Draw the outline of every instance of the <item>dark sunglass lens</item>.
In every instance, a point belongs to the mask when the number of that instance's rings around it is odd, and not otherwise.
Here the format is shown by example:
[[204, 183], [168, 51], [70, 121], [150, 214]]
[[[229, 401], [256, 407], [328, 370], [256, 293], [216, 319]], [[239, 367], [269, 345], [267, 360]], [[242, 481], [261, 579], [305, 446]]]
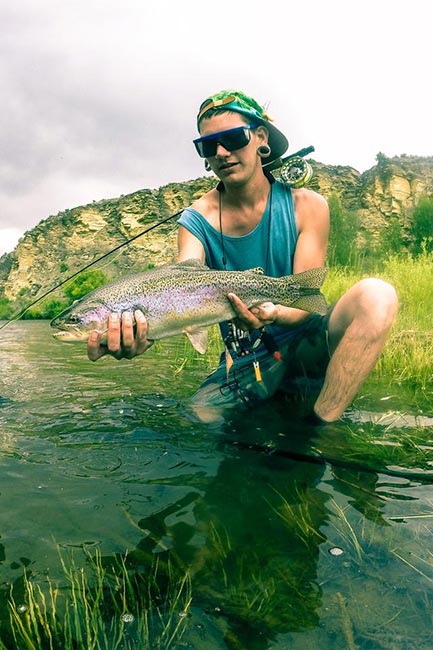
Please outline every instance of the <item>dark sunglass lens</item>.
[[216, 141], [198, 141], [194, 142], [196, 150], [200, 157], [205, 158], [216, 154]]
[[213, 136], [205, 137], [194, 142], [197, 151], [200, 157], [207, 158], [215, 156], [217, 151], [218, 144], [220, 144], [228, 151], [235, 151], [246, 146], [250, 140], [250, 132], [249, 127], [237, 127], [237, 128], [218, 133]]
[[220, 136], [219, 141], [226, 150], [230, 151], [234, 151], [244, 147], [248, 144], [250, 138], [250, 134], [249, 130], [242, 128], [224, 133]]
[[218, 143], [218, 139], [217, 138], [213, 139], [211, 138], [207, 140], [204, 140], [201, 144], [202, 150], [203, 152], [202, 157], [208, 158], [209, 157], [215, 156], [217, 148]]

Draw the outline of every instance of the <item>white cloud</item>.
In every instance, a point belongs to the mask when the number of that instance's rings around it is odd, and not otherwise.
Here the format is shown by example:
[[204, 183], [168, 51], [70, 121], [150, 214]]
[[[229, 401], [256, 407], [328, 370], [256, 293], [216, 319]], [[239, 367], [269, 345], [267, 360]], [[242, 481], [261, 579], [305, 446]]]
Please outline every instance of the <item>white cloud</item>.
[[288, 3], [284, 0], [276, 0], [268, 7], [258, 0], [220, 0], [217, 6], [197, 0], [146, 2], [139, 0], [76, 0], [72, 3], [60, 3], [55, 0], [24, 0], [0, 5], [0, 72], [3, 80], [0, 119], [0, 175], [3, 184], [0, 199], [0, 227], [30, 229], [42, 218], [87, 202], [202, 176], [203, 162], [196, 157], [191, 141], [195, 134], [195, 115], [199, 104], [209, 93], [232, 86], [246, 91], [265, 104], [291, 142], [291, 152], [313, 143], [316, 159], [324, 163], [348, 165], [362, 171], [374, 165], [376, 153], [433, 155], [429, 92], [431, 72], [429, 3], [424, 0], [412, 0], [410, 8], [400, 0], [366, 1], [358, 6], [339, 0]]

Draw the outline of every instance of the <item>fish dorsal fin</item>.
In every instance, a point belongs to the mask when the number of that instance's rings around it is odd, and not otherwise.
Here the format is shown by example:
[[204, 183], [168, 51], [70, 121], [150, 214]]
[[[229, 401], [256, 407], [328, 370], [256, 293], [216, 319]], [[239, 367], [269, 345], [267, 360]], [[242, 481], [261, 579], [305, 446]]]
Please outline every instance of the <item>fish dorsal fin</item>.
[[197, 350], [200, 354], [204, 354], [206, 352], [208, 343], [208, 330], [205, 328], [190, 326], [183, 331], [188, 338], [195, 350]]
[[200, 259], [196, 258], [191, 258], [175, 264], [175, 266], [188, 269], [208, 269], [209, 267], [204, 264]]

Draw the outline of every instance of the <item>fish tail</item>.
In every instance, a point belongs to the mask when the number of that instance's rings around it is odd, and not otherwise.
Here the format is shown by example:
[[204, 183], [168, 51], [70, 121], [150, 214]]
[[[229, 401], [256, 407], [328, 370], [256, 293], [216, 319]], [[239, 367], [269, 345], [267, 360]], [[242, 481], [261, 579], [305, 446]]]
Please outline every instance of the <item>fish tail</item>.
[[320, 289], [323, 284], [327, 271], [326, 267], [318, 267], [299, 273], [293, 275], [292, 277], [293, 281], [301, 287], [306, 288], [316, 289]]
[[325, 298], [321, 292], [321, 288], [323, 284], [327, 271], [325, 267], [318, 267], [306, 271], [282, 278], [283, 279], [289, 300], [286, 304], [292, 307], [304, 310], [310, 312], [315, 312], [323, 315], [327, 313], [328, 306]]
[[292, 303], [291, 306], [292, 307], [310, 312], [314, 312], [322, 315], [326, 314], [328, 309], [328, 305], [324, 296], [318, 291], [309, 295], [301, 296]]

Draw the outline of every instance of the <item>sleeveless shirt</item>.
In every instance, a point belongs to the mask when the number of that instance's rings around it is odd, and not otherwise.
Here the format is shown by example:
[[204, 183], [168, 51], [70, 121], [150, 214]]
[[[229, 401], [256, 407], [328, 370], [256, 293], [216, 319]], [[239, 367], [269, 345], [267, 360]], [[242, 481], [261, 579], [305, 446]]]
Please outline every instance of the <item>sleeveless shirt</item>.
[[[206, 264], [212, 269], [223, 270], [246, 270], [258, 267], [263, 268], [266, 275], [276, 277], [292, 274], [294, 253], [298, 236], [292, 192], [289, 186], [276, 180], [271, 186], [266, 207], [261, 220], [251, 232], [241, 236], [232, 236], [222, 233], [211, 225], [200, 212], [191, 207], [185, 208], [177, 222], [198, 238], [204, 247]], [[278, 339], [288, 335], [287, 328], [273, 326], [265, 328]], [[227, 330], [226, 323], [222, 323], [220, 326], [223, 339]]]
[[[225, 270], [246, 270], [257, 267], [262, 267], [266, 275], [277, 277], [292, 274], [293, 259], [298, 233], [296, 225], [293, 199], [291, 190], [289, 186], [279, 181], [275, 181], [271, 186], [272, 190], [269, 194], [267, 205], [260, 221], [252, 231], [243, 236], [233, 236], [227, 235], [214, 228], [198, 211], [190, 207], [184, 210], [178, 222], [199, 239], [204, 248], [206, 264], [212, 269]], [[227, 262], [224, 268], [223, 259], [224, 254]]]

